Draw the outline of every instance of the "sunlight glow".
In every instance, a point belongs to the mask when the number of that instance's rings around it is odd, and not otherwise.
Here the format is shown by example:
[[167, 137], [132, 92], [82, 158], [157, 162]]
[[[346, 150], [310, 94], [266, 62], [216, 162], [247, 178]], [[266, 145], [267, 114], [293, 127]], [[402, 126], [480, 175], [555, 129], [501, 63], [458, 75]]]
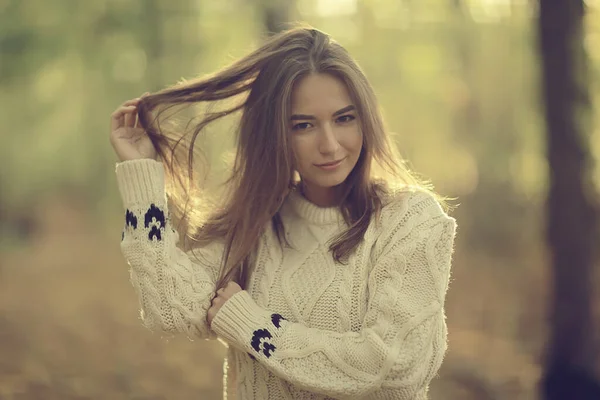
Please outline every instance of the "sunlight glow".
[[587, 52], [590, 58], [596, 63], [600, 62], [600, 53], [599, 49], [600, 45], [600, 33], [590, 32], [585, 35], [584, 40], [584, 45]]
[[600, 0], [584, 0], [585, 5], [589, 7], [596, 8], [600, 8]]
[[471, 0], [469, 3], [469, 7], [472, 17], [476, 22], [485, 23], [492, 23], [510, 17], [512, 12], [511, 8], [513, 5], [513, 0]]
[[318, 0], [316, 6], [316, 14], [322, 17], [341, 16], [352, 15], [357, 12], [357, 0]]

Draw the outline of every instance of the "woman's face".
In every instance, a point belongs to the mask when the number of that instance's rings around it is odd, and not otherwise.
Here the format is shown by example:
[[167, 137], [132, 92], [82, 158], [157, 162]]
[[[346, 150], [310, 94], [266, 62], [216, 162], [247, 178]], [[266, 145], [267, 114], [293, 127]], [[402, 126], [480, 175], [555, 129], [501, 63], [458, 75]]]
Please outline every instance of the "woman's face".
[[[291, 141], [294, 155], [295, 167], [302, 179], [305, 198], [318, 205], [324, 207], [335, 204], [337, 192], [336, 187], [344, 182], [356, 164], [360, 155], [363, 140], [357, 113], [344, 82], [329, 74], [311, 74], [301, 79], [295, 86], [292, 96], [290, 128]], [[339, 161], [336, 166], [327, 168], [319, 165]]]

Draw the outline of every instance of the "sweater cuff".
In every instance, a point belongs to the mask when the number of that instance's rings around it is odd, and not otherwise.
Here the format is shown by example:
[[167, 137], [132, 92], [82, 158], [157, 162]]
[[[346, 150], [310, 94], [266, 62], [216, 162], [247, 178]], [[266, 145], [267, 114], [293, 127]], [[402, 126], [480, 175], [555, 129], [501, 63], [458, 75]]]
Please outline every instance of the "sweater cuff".
[[212, 320], [211, 325], [212, 330], [221, 338], [237, 347], [247, 350], [254, 331], [259, 327], [266, 326], [270, 318], [270, 313], [266, 310], [257, 305], [250, 295], [245, 289], [236, 293], [226, 301]]
[[159, 200], [166, 201], [164, 171], [162, 163], [151, 159], [138, 159], [120, 162], [116, 164], [116, 173], [118, 186], [125, 208], [132, 204], [155, 202]]

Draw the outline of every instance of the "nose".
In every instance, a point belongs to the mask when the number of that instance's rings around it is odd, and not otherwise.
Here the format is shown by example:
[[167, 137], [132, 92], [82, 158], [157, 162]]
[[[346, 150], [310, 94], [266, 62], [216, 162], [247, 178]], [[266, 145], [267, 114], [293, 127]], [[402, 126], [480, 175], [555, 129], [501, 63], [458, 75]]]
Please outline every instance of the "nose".
[[323, 154], [335, 154], [340, 146], [338, 142], [333, 128], [330, 123], [325, 123], [320, 133], [319, 146], [319, 151]]

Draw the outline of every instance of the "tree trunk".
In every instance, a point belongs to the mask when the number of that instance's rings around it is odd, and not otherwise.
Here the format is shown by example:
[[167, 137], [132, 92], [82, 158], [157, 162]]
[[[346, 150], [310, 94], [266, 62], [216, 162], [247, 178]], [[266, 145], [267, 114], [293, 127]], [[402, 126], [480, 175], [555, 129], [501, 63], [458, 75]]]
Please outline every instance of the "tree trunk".
[[295, 7], [295, 0], [274, 0], [264, 1], [264, 0], [260, 2], [261, 5], [264, 23], [265, 28], [268, 34], [272, 35], [286, 29], [285, 24], [290, 22], [293, 10]]
[[583, 0], [556, 1], [550, 0], [540, 0], [539, 40], [542, 62], [542, 72], [547, 133], [547, 153], [550, 170], [547, 210], [548, 214], [547, 237], [551, 258], [553, 277], [553, 292], [550, 301], [550, 334], [541, 389], [545, 399], [600, 399], [600, 385], [593, 375], [594, 352], [591, 304], [593, 253], [596, 231], [597, 217], [593, 202], [593, 190], [587, 129], [590, 110], [587, 86], [587, 63], [583, 42], [583, 23], [584, 9]]

